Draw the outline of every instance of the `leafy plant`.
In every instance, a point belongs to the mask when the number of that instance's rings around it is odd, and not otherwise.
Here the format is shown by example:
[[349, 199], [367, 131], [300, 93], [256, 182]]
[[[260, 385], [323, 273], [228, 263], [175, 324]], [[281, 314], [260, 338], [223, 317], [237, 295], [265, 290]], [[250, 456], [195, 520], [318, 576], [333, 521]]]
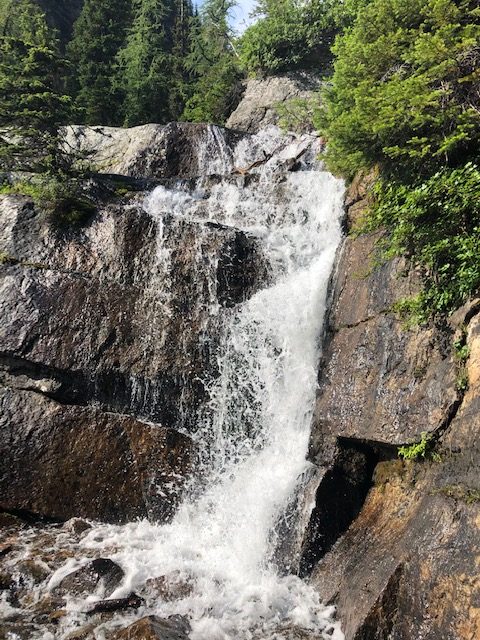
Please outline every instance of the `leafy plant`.
[[480, 14], [477, 0], [372, 0], [359, 10], [353, 27], [337, 38], [333, 51], [336, 57], [332, 82], [323, 90], [323, 105], [316, 122], [329, 141], [327, 160], [331, 169], [346, 175], [352, 175], [358, 170], [379, 163], [385, 173], [409, 181], [431, 175], [442, 166], [458, 164], [476, 156], [480, 137], [480, 116], [478, 89], [480, 74]]
[[380, 181], [375, 188], [375, 202], [363, 221], [363, 232], [385, 227], [388, 234], [382, 248], [383, 259], [404, 255], [421, 268], [425, 279], [425, 288], [418, 296], [396, 303], [396, 310], [405, 316], [413, 316], [421, 324], [432, 315], [446, 313], [462, 304], [480, 288], [480, 203], [480, 168], [469, 161], [463, 167], [455, 169], [444, 168], [429, 178], [414, 185], [403, 184], [399, 181]]
[[420, 458], [425, 459], [428, 452], [431, 440], [431, 435], [425, 432], [421, 433], [421, 438], [420, 442], [414, 443], [408, 445], [402, 446], [398, 448], [398, 456], [406, 460], [417, 460]]

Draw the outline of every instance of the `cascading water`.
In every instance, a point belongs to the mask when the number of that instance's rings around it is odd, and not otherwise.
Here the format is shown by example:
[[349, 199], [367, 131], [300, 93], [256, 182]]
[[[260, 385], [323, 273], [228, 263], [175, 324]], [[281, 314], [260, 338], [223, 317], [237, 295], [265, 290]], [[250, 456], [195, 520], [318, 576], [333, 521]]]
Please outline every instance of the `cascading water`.
[[[284, 138], [273, 128], [240, 142], [232, 154], [225, 153], [220, 129], [212, 129], [206, 142], [217, 144], [222, 152], [212, 166], [224, 177], [213, 182], [204, 175], [193, 189], [179, 183], [175, 188], [158, 187], [145, 201], [145, 208], [158, 223], [158, 261], [168, 265], [169, 253], [162, 245], [162, 225], [165, 214], [203, 224], [214, 222], [239, 229], [258, 242], [268, 266], [268, 284], [245, 302], [228, 309], [219, 309], [213, 281], [209, 301], [210, 313], [221, 318], [221, 339], [217, 351], [217, 375], [208, 382], [209, 400], [199, 413], [195, 438], [200, 452], [201, 490], [194, 487], [171, 523], [159, 526], [145, 521], [121, 526], [97, 525], [81, 542], [83, 550], [98, 549], [122, 566], [127, 576], [112, 597], [122, 597], [156, 576], [171, 576], [171, 581], [186, 587], [181, 597], [168, 602], [152, 597], [136, 617], [152, 613], [163, 617], [180, 613], [190, 618], [192, 640], [210, 640], [264, 638], [321, 637], [344, 638], [339, 628], [331, 619], [333, 610], [322, 605], [318, 593], [295, 575], [282, 575], [275, 560], [275, 528], [310, 464], [306, 458], [315, 393], [321, 334], [329, 280], [341, 234], [343, 183], [322, 170], [316, 158], [317, 150], [314, 138]], [[81, 611], [85, 604], [72, 599], [66, 604], [71, 614], [60, 626], [65, 634], [76, 622], [75, 611]], [[79, 559], [68, 563], [50, 579], [50, 589], [80, 563]], [[132, 621], [131, 615], [104, 626]], [[241, 175], [251, 166], [248, 182]], [[101, 626], [94, 637], [103, 639]]]

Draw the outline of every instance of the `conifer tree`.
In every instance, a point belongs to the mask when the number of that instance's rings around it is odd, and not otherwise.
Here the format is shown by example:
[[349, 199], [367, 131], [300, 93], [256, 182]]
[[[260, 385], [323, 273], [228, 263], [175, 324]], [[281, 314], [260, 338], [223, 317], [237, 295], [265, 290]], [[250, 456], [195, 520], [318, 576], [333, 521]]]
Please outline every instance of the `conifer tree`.
[[112, 125], [119, 124], [119, 106], [121, 99], [114, 84], [116, 58], [118, 51], [125, 41], [126, 31], [129, 24], [131, 8], [131, 0], [86, 0], [81, 13], [74, 26], [74, 36], [67, 49], [68, 55], [76, 72], [72, 88], [76, 98], [76, 104], [83, 112], [83, 121], [88, 124], [97, 124]]
[[185, 62], [189, 50], [191, 19], [194, 11], [190, 0], [135, 0], [132, 26], [129, 31], [126, 43], [118, 55], [117, 83], [124, 96], [123, 108], [123, 123], [128, 126], [149, 122], [165, 122], [179, 117], [183, 109], [188, 78]]
[[178, 120], [181, 116], [187, 100], [190, 95], [189, 89], [192, 78], [192, 74], [187, 65], [187, 59], [190, 52], [192, 39], [191, 38], [194, 21], [194, 14], [193, 5], [191, 0], [176, 0], [173, 19], [172, 42], [172, 71], [174, 80], [170, 89], [169, 101], [170, 107], [170, 116], [172, 120]]
[[15, 11], [4, 24], [0, 40], [0, 166], [5, 170], [15, 170], [44, 171], [57, 175], [68, 168], [69, 160], [60, 143], [61, 127], [69, 122], [71, 115], [71, 98], [64, 93], [62, 80], [65, 64], [58, 51], [58, 43], [53, 32], [48, 28], [43, 12], [29, 0], [17, 0]]
[[233, 41], [233, 34], [229, 22], [229, 12], [238, 4], [233, 0], [206, 0], [202, 8], [199, 22], [193, 35], [192, 51], [188, 59], [189, 67], [196, 76], [193, 86], [193, 94], [187, 103], [183, 116], [186, 120], [223, 123], [234, 105], [240, 74], [237, 62], [237, 57]]

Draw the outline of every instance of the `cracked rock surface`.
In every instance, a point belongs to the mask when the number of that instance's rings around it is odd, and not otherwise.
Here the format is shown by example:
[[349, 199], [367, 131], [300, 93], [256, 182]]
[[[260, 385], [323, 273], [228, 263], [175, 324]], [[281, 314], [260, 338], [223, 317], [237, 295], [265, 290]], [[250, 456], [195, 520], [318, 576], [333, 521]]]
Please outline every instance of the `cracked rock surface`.
[[[305, 534], [303, 553], [304, 568], [325, 600], [336, 604], [347, 640], [469, 640], [480, 637], [480, 595], [478, 541], [480, 537], [480, 449], [477, 441], [480, 427], [480, 303], [474, 300], [453, 315], [448, 325], [407, 329], [391, 308], [397, 300], [416, 294], [420, 283], [417, 273], [399, 259], [375, 266], [377, 234], [347, 238], [339, 261], [324, 345], [310, 449], [311, 458], [319, 467], [320, 478], [315, 507]], [[367, 205], [368, 187], [356, 180], [347, 197], [347, 226], [353, 222]], [[434, 454], [409, 462], [398, 459], [398, 446], [421, 441], [422, 434], [428, 434]], [[464, 365], [455, 357], [453, 342], [462, 335], [470, 355]], [[464, 393], [456, 382], [464, 366], [470, 384]]]

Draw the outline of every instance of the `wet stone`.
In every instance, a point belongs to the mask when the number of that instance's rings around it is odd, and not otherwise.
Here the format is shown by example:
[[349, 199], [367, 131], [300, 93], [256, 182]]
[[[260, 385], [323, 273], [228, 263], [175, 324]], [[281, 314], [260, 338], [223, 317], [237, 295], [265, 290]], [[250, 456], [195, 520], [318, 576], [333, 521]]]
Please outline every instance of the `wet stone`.
[[82, 519], [78, 518], [72, 518], [65, 523], [64, 528], [68, 531], [76, 535], [80, 535], [85, 532], [91, 529], [92, 525]]
[[20, 518], [8, 513], [4, 512], [0, 514], [0, 529], [15, 528], [20, 528], [24, 526], [23, 522]]
[[75, 595], [89, 594], [95, 592], [101, 584], [103, 588], [103, 594], [107, 597], [112, 594], [122, 581], [124, 576], [123, 570], [115, 563], [109, 559], [100, 558], [91, 562], [74, 572], [66, 576], [60, 583], [55, 590], [60, 593], [69, 593]]
[[145, 605], [145, 600], [132, 592], [126, 598], [97, 601], [93, 606], [86, 614], [90, 616], [99, 613], [108, 613], [130, 609], [137, 609]]
[[85, 625], [69, 633], [65, 638], [65, 640], [88, 640], [94, 637], [93, 632], [97, 626], [94, 624], [88, 624], [90, 625]]
[[51, 573], [49, 569], [42, 563], [36, 561], [32, 559], [27, 559], [17, 564], [17, 569], [22, 577], [22, 578], [32, 582], [35, 584], [39, 584], [45, 580]]
[[140, 620], [119, 632], [113, 636], [112, 640], [187, 640], [190, 629], [189, 622], [182, 616], [173, 616], [168, 619], [163, 619], [156, 616], [149, 616]]
[[146, 581], [145, 586], [148, 591], [153, 593], [165, 601], [169, 602], [186, 598], [192, 594], [193, 588], [192, 583], [187, 580], [181, 578], [180, 572], [173, 572], [173, 573], [155, 578], [150, 579]]

